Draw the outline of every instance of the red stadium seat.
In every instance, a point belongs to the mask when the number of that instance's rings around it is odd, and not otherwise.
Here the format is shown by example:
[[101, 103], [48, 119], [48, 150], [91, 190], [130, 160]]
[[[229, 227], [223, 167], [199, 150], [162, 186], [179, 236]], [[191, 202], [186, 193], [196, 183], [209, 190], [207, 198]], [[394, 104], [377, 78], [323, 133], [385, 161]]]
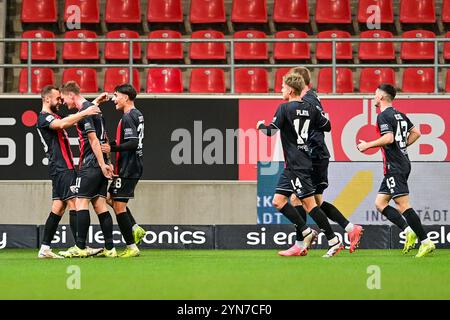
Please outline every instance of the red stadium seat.
[[23, 0], [22, 3], [21, 19], [22, 23], [57, 23], [57, 6], [55, 0]]
[[445, 92], [450, 92], [450, 69], [448, 69], [446, 73], [446, 77]]
[[[360, 60], [395, 60], [395, 51], [393, 42], [361, 42], [359, 46], [359, 56]], [[392, 33], [388, 31], [378, 30], [368, 30], [360, 33], [360, 38], [393, 38]]]
[[[347, 60], [352, 59], [352, 47], [350, 42], [343, 42], [339, 43], [336, 43], [336, 60]], [[332, 44], [330, 43], [321, 42], [316, 44], [316, 55], [317, 59], [322, 60], [332, 60]], [[323, 31], [318, 33], [317, 38], [351, 38], [350, 33], [345, 31], [333, 30]]]
[[81, 93], [93, 93], [98, 92], [97, 71], [92, 68], [70, 68], [64, 70], [62, 78], [62, 83], [65, 83], [69, 81], [75, 81], [80, 87]]
[[226, 23], [226, 18], [224, 0], [190, 0], [190, 24], [199, 24], [222, 23]]
[[[310, 60], [310, 47], [308, 42], [278, 42], [274, 44], [274, 60], [293, 60], [297, 59]], [[276, 39], [280, 39], [284, 38], [286, 39], [303, 38], [305, 39], [309, 37], [305, 32], [301, 31], [293, 30], [286, 31], [281, 31], [276, 33], [275, 36]]]
[[[191, 60], [226, 60], [226, 47], [225, 43], [213, 42], [197, 42], [191, 43], [189, 55]], [[191, 34], [192, 39], [224, 39], [224, 35], [221, 31], [207, 30], [202, 30], [200, 31], [196, 31]]]
[[233, 0], [231, 16], [231, 21], [234, 23], [268, 23], [266, 0]]
[[395, 71], [391, 68], [363, 68], [361, 71], [359, 87], [360, 92], [365, 93], [374, 93], [378, 86], [383, 83], [387, 83], [393, 85], [394, 87], [396, 86], [395, 75]]
[[350, 0], [316, 0], [316, 23], [321, 24], [350, 24], [352, 20], [350, 4]]
[[400, 23], [436, 23], [435, 5], [434, 0], [400, 0]]
[[141, 23], [141, 0], [129, 0], [125, 1], [121, 0], [107, 0], [106, 2], [105, 23]]
[[274, 92], [276, 93], [280, 93], [282, 88], [283, 78], [291, 69], [292, 68], [279, 68], [278, 70], [277, 68], [275, 75]]
[[358, 22], [366, 24], [369, 20], [373, 23], [377, 22], [373, 18], [373, 16], [377, 11], [372, 10], [371, 6], [377, 6], [380, 10], [380, 23], [385, 24], [390, 24], [394, 23], [394, 19], [393, 0], [359, 0], [358, 5]]
[[65, 3], [64, 16], [64, 20], [66, 23], [70, 17], [72, 22], [73, 20], [72, 15], [77, 12], [70, 6], [75, 6], [80, 9], [80, 15], [81, 23], [91, 24], [96, 23], [100, 23], [100, 16], [99, 1], [97, 0], [86, 1], [82, 0], [66, 0]]
[[[35, 42], [31, 44], [32, 50], [32, 60], [56, 60], [56, 43], [52, 42]], [[22, 38], [45, 39], [51, 39], [55, 38], [54, 32], [43, 30], [30, 30], [32, 31], [27, 31], [22, 34]], [[28, 60], [28, 42], [21, 42], [20, 58], [23, 60]]]
[[308, 0], [274, 0], [273, 17], [273, 21], [276, 23], [309, 23], [310, 19], [309, 18]]
[[[32, 68], [31, 89], [32, 93], [40, 93], [43, 87], [55, 84], [54, 77], [54, 73], [52, 69], [46, 68]], [[21, 70], [19, 78], [19, 93], [28, 93], [28, 77], [27, 67]]]
[[[406, 60], [434, 60], [434, 42], [404, 42], [401, 46], [401, 59]], [[436, 36], [432, 31], [422, 30], [411, 30], [403, 33], [402, 38], [416, 38], [418, 39], [423, 38], [435, 38]]]
[[[147, 49], [147, 58], [151, 60], [179, 60], [183, 59], [183, 48], [182, 43], [178, 42], [149, 42]], [[157, 30], [150, 32], [148, 37], [151, 39], [181, 39], [181, 33], [177, 31], [169, 30]]]
[[268, 93], [269, 89], [268, 80], [268, 73], [266, 69], [260, 68], [239, 68], [235, 70], [235, 93]]
[[434, 68], [406, 68], [403, 74], [403, 78], [402, 91], [408, 93], [434, 93]]
[[200, 68], [191, 70], [190, 79], [189, 91], [192, 93], [225, 93], [226, 89], [225, 79], [225, 75], [224, 70], [216, 68]]
[[[336, 82], [336, 93], [352, 93], [354, 89], [351, 69], [347, 68], [337, 68], [336, 73], [337, 73]], [[332, 93], [332, 68], [321, 68], [318, 76], [317, 91], [320, 93]]]
[[[129, 60], [129, 42], [107, 42], [105, 45], [105, 60]], [[106, 34], [106, 38], [113, 39], [138, 39], [139, 35], [136, 31], [124, 30], [117, 30], [115, 31], [111, 31]], [[141, 59], [141, 54], [140, 43], [136, 42], [133, 45], [133, 59]]]
[[[267, 43], [263, 42], [241, 42], [239, 43], [235, 43], [235, 47], [234, 52], [235, 56], [235, 60], [268, 60], [268, 47]], [[239, 31], [234, 34], [234, 39], [261, 39], [266, 38], [266, 34], [262, 31], [250, 30], [245, 30], [243, 31]]]
[[450, 23], [450, 0], [443, 0], [442, 9], [442, 22], [445, 23]]
[[177, 68], [154, 68], [148, 70], [147, 81], [147, 93], [182, 93], [183, 91], [182, 74], [181, 69]]
[[[99, 43], [95, 42], [65, 42], [63, 46], [63, 60], [99, 60]], [[97, 37], [96, 33], [92, 31], [84, 30], [75, 30], [66, 32], [64, 38], [67, 39], [96, 39]]]
[[[444, 59], [446, 60], [450, 60], [450, 42], [444, 42]], [[450, 38], [450, 31], [445, 34], [446, 39], [447, 38]]]
[[151, 23], [183, 23], [183, 17], [182, 4], [181, 0], [154, 0], [148, 1], [147, 20]]
[[[111, 93], [114, 92], [115, 87], [122, 84], [130, 82], [129, 75], [129, 68], [109, 68], [105, 70], [104, 79], [104, 91]], [[140, 80], [139, 73], [137, 69], [133, 69], [133, 86], [137, 92], [140, 92]]]

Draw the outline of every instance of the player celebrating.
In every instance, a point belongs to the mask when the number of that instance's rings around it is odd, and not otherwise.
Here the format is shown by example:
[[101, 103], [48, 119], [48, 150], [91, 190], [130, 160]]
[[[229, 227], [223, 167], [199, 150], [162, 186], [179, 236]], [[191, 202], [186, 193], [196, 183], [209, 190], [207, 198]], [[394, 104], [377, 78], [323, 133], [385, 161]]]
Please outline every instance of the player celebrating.
[[294, 192], [301, 201], [303, 206], [320, 228], [324, 231], [329, 243], [329, 251], [322, 257], [331, 257], [337, 254], [343, 247], [339, 239], [334, 233], [325, 215], [314, 199], [314, 190], [311, 179], [312, 165], [307, 142], [313, 130], [331, 131], [331, 124], [316, 107], [311, 105], [300, 98], [301, 93], [305, 87], [304, 79], [299, 74], [288, 74], [283, 79], [282, 93], [283, 99], [289, 101], [280, 105], [270, 125], [266, 126], [262, 120], [257, 123], [257, 129], [262, 129], [264, 133], [270, 136], [280, 129], [283, 149], [285, 155], [286, 167], [279, 180], [273, 200], [274, 207], [286, 216], [296, 226], [297, 240], [289, 250], [278, 252], [283, 256], [306, 256], [309, 248], [315, 237], [315, 231], [311, 230], [299, 213], [288, 201], [288, 197]]
[[[90, 255], [89, 251], [86, 248], [86, 242], [88, 231], [90, 225], [89, 202], [92, 202], [94, 209], [98, 216], [105, 241], [105, 248], [97, 256], [117, 257], [117, 253], [114, 247], [112, 235], [113, 229], [113, 223], [112, 218], [107, 208], [106, 201], [108, 179], [112, 177], [113, 172], [112, 165], [108, 164], [101, 150], [100, 143], [105, 143], [107, 139], [103, 116], [99, 115], [89, 117], [77, 123], [77, 127], [80, 144], [80, 154], [79, 169], [76, 186], [78, 189], [76, 202], [77, 216], [77, 237], [75, 246], [66, 251], [60, 252], [60, 254], [66, 257], [86, 257]], [[63, 98], [69, 109], [77, 109], [81, 112], [93, 104], [80, 95], [80, 87], [73, 81], [69, 81], [61, 87], [61, 93]]]
[[129, 199], [134, 199], [134, 191], [143, 171], [143, 149], [144, 127], [144, 118], [141, 112], [135, 107], [134, 103], [137, 93], [131, 84], [122, 84], [115, 88], [113, 100], [118, 110], [124, 113], [117, 127], [116, 140], [108, 144], [102, 144], [101, 148], [104, 153], [116, 152], [115, 172], [115, 176], [110, 186], [108, 194], [108, 201], [114, 209], [119, 227], [127, 245], [127, 249], [118, 257], [126, 258], [139, 256], [140, 252], [136, 245], [139, 244], [145, 235], [145, 230], [136, 224], [127, 205]]
[[[407, 152], [407, 147], [413, 144], [421, 136], [420, 132], [411, 122], [406, 115], [398, 111], [392, 107], [392, 102], [396, 95], [396, 91], [394, 87], [388, 84], [381, 84], [376, 91], [375, 96], [375, 105], [380, 108], [381, 112], [377, 118], [377, 124], [379, 132], [381, 136], [379, 139], [369, 142], [361, 140], [357, 147], [359, 151], [363, 152], [371, 148], [381, 147], [383, 156], [384, 168], [384, 178], [381, 184], [375, 203], [377, 210], [386, 216], [398, 214], [399, 211], [406, 220], [413, 231], [410, 241], [406, 241], [403, 252], [406, 253], [415, 247], [416, 234], [422, 242], [416, 257], [422, 257], [435, 250], [435, 245], [427, 236], [424, 230], [419, 217], [415, 211], [411, 206], [409, 200], [409, 191], [407, 182], [411, 169], [411, 164]], [[398, 210], [388, 205], [392, 198], [396, 204]]]
[[62, 103], [60, 92], [57, 87], [49, 85], [44, 87], [41, 92], [42, 102], [42, 109], [38, 117], [37, 130], [44, 148], [44, 151], [49, 162], [48, 164], [49, 172], [52, 182], [52, 208], [45, 225], [42, 244], [38, 254], [38, 258], [64, 258], [52, 252], [50, 245], [67, 205], [69, 207], [70, 213], [70, 227], [75, 240], [76, 238], [76, 215], [74, 199], [75, 195], [71, 187], [75, 185], [76, 175], [73, 163], [73, 159], [67, 133], [65, 129], [74, 125], [79, 121], [86, 117], [100, 113], [100, 109], [96, 106], [92, 106], [76, 114], [63, 118], [59, 117], [57, 114]]
[[[358, 225], [354, 225], [348, 221], [342, 213], [332, 204], [323, 200], [323, 192], [328, 186], [328, 170], [330, 154], [326, 145], [324, 131], [313, 131], [307, 142], [311, 157], [313, 170], [311, 175], [313, 186], [315, 190], [314, 196], [317, 203], [329, 219], [339, 224], [348, 234], [350, 245], [349, 249], [350, 253], [354, 252], [360, 241], [364, 229]], [[304, 67], [292, 68], [290, 72], [298, 74], [303, 77], [306, 86], [302, 95], [303, 100], [316, 107], [323, 113], [323, 109], [320, 100], [314, 90], [310, 88], [311, 76], [310, 71]], [[306, 221], [306, 211], [301, 205], [300, 200], [293, 194], [291, 197], [291, 203], [300, 213]]]

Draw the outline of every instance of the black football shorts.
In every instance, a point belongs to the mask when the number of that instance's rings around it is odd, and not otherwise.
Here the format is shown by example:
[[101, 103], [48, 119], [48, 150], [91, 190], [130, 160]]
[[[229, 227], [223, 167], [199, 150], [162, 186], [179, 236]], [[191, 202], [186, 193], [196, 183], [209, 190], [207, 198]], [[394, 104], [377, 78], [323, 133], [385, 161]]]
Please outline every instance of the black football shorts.
[[299, 199], [303, 199], [313, 195], [315, 191], [312, 183], [310, 170], [293, 170], [286, 168], [280, 176], [278, 184], [276, 188], [276, 193], [284, 195], [287, 197], [291, 197], [291, 194], [295, 193]]
[[78, 198], [82, 198], [93, 199], [98, 197], [102, 197], [106, 198], [107, 194], [108, 180], [103, 174], [99, 167], [86, 167], [81, 169], [78, 173], [77, 181], [76, 185], [78, 189], [77, 196]]
[[410, 194], [407, 181], [410, 173], [406, 174], [396, 173], [391, 174], [387, 173], [384, 178], [379, 189], [378, 193], [390, 195], [394, 198]]
[[128, 200], [134, 198], [134, 191], [139, 179], [131, 178], [127, 178], [115, 177], [109, 187], [108, 193], [109, 192], [112, 199], [116, 201], [123, 202], [128, 202]]
[[75, 170], [65, 170], [51, 177], [52, 183], [52, 200], [60, 200], [65, 201], [70, 199], [76, 197], [76, 189], [75, 187], [77, 175]]

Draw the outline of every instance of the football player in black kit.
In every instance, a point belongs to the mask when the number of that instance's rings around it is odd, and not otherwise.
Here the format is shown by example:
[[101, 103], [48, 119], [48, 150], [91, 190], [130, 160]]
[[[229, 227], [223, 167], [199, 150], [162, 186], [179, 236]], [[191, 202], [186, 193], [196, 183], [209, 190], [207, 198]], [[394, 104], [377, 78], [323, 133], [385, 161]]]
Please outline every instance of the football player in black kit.
[[[108, 159], [101, 151], [101, 144], [106, 142], [107, 136], [103, 117], [99, 114], [82, 120], [77, 123], [77, 129], [79, 137], [80, 146], [80, 155], [78, 175], [76, 182], [77, 192], [76, 206], [77, 210], [77, 234], [76, 245], [68, 250], [59, 253], [65, 257], [84, 257], [89, 256], [89, 251], [86, 247], [87, 236], [90, 224], [89, 203], [91, 202], [99, 219], [105, 243], [105, 248], [96, 256], [117, 257], [117, 253], [114, 247], [112, 235], [113, 229], [113, 222], [106, 203], [108, 180], [112, 178], [113, 173], [113, 169], [112, 165], [108, 163]], [[61, 87], [61, 94], [65, 103], [69, 109], [78, 109], [80, 113], [94, 104], [80, 95], [80, 88], [75, 82], [69, 81]]]
[[282, 213], [295, 225], [297, 236], [295, 244], [287, 250], [278, 253], [282, 256], [306, 256], [309, 248], [317, 235], [315, 231], [306, 226], [306, 222], [299, 213], [288, 201], [292, 193], [296, 194], [306, 211], [325, 234], [328, 240], [329, 249], [323, 257], [331, 257], [337, 254], [343, 247], [339, 239], [333, 232], [326, 216], [316, 202], [314, 196], [314, 188], [311, 177], [312, 169], [312, 162], [309, 154], [308, 139], [314, 130], [331, 131], [331, 125], [327, 118], [314, 106], [302, 100], [300, 96], [305, 87], [304, 79], [300, 75], [290, 73], [283, 78], [282, 94], [284, 99], [289, 101], [280, 105], [277, 110], [271, 124], [266, 126], [262, 120], [257, 123], [257, 128], [270, 136], [280, 130], [283, 149], [285, 157], [285, 168], [279, 180], [273, 200], [274, 207]]
[[[330, 203], [323, 200], [323, 192], [328, 186], [328, 170], [330, 154], [325, 142], [325, 136], [323, 131], [313, 131], [308, 140], [308, 145], [313, 164], [313, 171], [311, 176], [315, 192], [314, 196], [316, 201], [328, 218], [341, 226], [348, 234], [350, 245], [349, 249], [350, 253], [354, 252], [359, 244], [364, 229], [359, 225], [353, 224], [347, 220], [340, 210]], [[302, 94], [302, 99], [316, 107], [323, 113], [323, 108], [320, 100], [316, 93], [310, 86], [311, 80], [311, 75], [309, 70], [304, 67], [297, 67], [290, 70], [291, 73], [296, 73], [302, 76], [305, 81], [306, 88]], [[291, 197], [291, 203], [300, 213], [306, 221], [306, 211], [302, 206], [300, 200], [293, 194]]]
[[70, 226], [75, 240], [76, 238], [76, 220], [75, 199], [76, 195], [72, 190], [75, 185], [77, 177], [73, 162], [73, 158], [67, 133], [65, 129], [71, 127], [84, 118], [101, 113], [97, 106], [92, 106], [76, 114], [63, 118], [57, 114], [62, 103], [60, 92], [57, 87], [50, 85], [45, 87], [41, 90], [42, 104], [42, 109], [39, 115], [37, 125], [37, 130], [42, 142], [47, 159], [49, 172], [52, 182], [52, 208], [45, 225], [43, 239], [38, 255], [39, 258], [64, 258], [52, 252], [50, 248], [51, 244], [59, 223], [65, 211], [66, 207], [69, 207], [70, 213]]
[[[381, 84], [376, 91], [375, 96], [375, 103], [376, 107], [380, 108], [381, 113], [377, 116], [377, 128], [380, 135], [379, 139], [368, 142], [361, 140], [357, 147], [359, 151], [363, 152], [371, 148], [376, 148], [380, 147], [382, 151], [384, 167], [384, 178], [381, 184], [375, 203], [377, 210], [384, 215], [390, 220], [395, 223], [402, 220], [398, 219], [401, 213], [406, 220], [413, 232], [405, 230], [407, 237], [403, 252], [406, 253], [413, 249], [418, 236], [421, 243], [419, 250], [415, 257], [422, 257], [435, 250], [435, 245], [427, 236], [424, 230], [419, 217], [410, 204], [409, 197], [409, 191], [407, 182], [411, 169], [411, 165], [406, 148], [411, 145], [420, 138], [421, 133], [412, 123], [406, 115], [393, 108], [392, 103], [396, 95], [396, 91], [394, 87], [388, 84]], [[398, 210], [388, 205], [392, 198], [396, 204]], [[399, 228], [404, 228], [404, 224]]]
[[118, 257], [126, 258], [139, 256], [140, 252], [137, 246], [145, 235], [145, 230], [137, 225], [127, 205], [129, 200], [134, 198], [134, 190], [143, 172], [143, 150], [144, 128], [144, 118], [141, 112], [135, 107], [134, 103], [137, 93], [131, 84], [122, 84], [115, 88], [113, 100], [117, 110], [124, 113], [117, 127], [116, 136], [116, 140], [107, 145], [107, 143], [100, 145], [104, 153], [116, 152], [115, 175], [108, 191], [108, 202], [113, 208], [116, 214], [118, 224], [127, 245], [127, 249]]

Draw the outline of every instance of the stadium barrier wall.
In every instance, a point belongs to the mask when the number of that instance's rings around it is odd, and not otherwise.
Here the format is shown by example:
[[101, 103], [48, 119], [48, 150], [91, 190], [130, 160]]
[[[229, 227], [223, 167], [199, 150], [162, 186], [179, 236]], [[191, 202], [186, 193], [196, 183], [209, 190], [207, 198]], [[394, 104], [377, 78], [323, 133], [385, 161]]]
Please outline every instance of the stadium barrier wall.
[[[295, 228], [291, 225], [142, 225], [147, 231], [140, 248], [153, 249], [281, 249], [289, 247], [295, 240]], [[43, 234], [44, 225], [0, 225], [0, 249], [9, 248], [38, 248]], [[364, 225], [365, 232], [360, 244], [360, 249], [399, 249], [403, 247], [405, 236], [397, 227], [384, 225]], [[450, 248], [450, 226], [435, 226], [425, 226], [425, 230], [432, 241], [436, 242], [437, 248]], [[68, 225], [60, 225], [51, 244], [53, 248], [66, 248], [74, 244], [72, 235]], [[104, 243], [100, 227], [95, 225], [90, 227], [87, 240], [88, 244], [93, 247], [102, 247]], [[116, 225], [113, 234], [114, 242], [117, 247], [123, 247], [125, 244]], [[343, 233], [341, 228], [333, 226], [334, 231], [344, 242], [348, 250], [349, 242], [347, 234]], [[318, 240], [317, 249], [327, 249], [327, 240], [322, 233]], [[317, 229], [317, 225], [312, 227]]]

